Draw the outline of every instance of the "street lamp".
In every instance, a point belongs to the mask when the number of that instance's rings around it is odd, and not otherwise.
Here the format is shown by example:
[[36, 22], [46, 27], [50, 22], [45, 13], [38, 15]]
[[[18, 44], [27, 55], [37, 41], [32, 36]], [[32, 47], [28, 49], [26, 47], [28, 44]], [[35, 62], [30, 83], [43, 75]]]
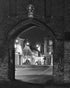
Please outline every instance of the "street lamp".
[[15, 42], [18, 43], [18, 39], [17, 38]]
[[41, 48], [39, 44], [36, 45], [38, 51], [42, 50], [41, 49]]
[[28, 42], [25, 44], [29, 46], [31, 44]]
[[38, 56], [40, 56], [41, 46], [38, 44], [36, 44], [36, 47], [38, 51]]
[[52, 40], [49, 40], [49, 45], [52, 45], [53, 44]]

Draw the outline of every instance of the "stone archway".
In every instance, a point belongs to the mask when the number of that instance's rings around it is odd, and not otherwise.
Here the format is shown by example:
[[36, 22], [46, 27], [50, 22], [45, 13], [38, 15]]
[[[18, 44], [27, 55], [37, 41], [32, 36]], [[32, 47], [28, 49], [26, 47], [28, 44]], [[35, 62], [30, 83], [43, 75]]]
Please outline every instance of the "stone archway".
[[34, 19], [31, 19], [23, 21], [15, 26], [14, 29], [12, 29], [11, 33], [10, 31], [8, 35], [9, 47], [9, 75], [10, 79], [16, 79], [14, 78], [15, 76], [14, 72], [15, 74], [15, 63], [14, 58], [15, 60], [14, 55], [14, 41], [19, 34], [29, 28], [34, 27], [36, 26], [41, 28], [42, 30], [46, 30], [46, 33], [52, 36], [52, 39], [55, 40], [55, 34], [49, 26], [44, 23]]
[[[45, 22], [40, 21], [36, 19], [29, 19], [27, 20], [27, 19], [17, 23], [15, 27], [12, 29], [13, 30], [8, 33], [8, 41], [11, 37], [16, 34], [16, 32], [19, 32], [19, 33], [17, 33], [17, 35], [15, 37], [20, 33], [26, 29], [33, 26], [37, 26], [43, 29], [43, 30], [46, 30], [47, 29], [47, 32], [51, 33], [51, 36], [53, 36], [54, 39], [56, 39], [56, 37], [54, 31]], [[19, 29], [21, 29], [20, 32]], [[22, 29], [22, 28], [24, 28]], [[24, 30], [23, 30], [24, 29]]]

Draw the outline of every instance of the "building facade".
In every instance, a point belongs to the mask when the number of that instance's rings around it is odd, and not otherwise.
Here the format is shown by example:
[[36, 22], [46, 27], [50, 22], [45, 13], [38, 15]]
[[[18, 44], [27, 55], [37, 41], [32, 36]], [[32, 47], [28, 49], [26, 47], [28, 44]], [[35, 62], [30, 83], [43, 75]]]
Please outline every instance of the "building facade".
[[69, 37], [70, 33], [70, 1], [68, 0], [1, 0], [0, 3], [0, 80], [13, 80], [14, 78], [15, 67], [14, 64], [14, 50], [13, 46], [15, 38], [20, 34], [18, 33], [20, 33], [26, 29], [31, 27], [38, 26], [47, 30], [47, 34], [49, 34], [52, 38], [53, 36], [54, 42], [54, 50], [53, 71], [53, 77], [54, 81], [69, 82], [70, 82], [70, 63], [69, 65], [70, 59], [70, 41]]

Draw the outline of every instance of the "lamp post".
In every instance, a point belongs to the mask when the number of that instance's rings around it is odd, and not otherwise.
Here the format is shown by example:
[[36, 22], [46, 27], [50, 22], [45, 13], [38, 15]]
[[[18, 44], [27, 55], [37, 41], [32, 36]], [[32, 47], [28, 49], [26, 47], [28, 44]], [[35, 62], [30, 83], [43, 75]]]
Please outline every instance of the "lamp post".
[[42, 46], [38, 44], [36, 45], [38, 52], [38, 56], [40, 56], [41, 47]]
[[51, 58], [50, 61], [51, 66], [53, 66], [53, 53], [52, 55], [53, 49], [53, 44], [52, 40], [49, 40], [49, 54]]

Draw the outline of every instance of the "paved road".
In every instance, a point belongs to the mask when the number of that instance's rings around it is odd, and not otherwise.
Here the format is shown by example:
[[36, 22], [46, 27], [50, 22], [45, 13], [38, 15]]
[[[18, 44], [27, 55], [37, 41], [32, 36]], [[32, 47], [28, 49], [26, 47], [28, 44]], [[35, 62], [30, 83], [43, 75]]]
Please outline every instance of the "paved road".
[[16, 67], [15, 75], [15, 79], [21, 80], [26, 82], [37, 83], [44, 83], [48, 80], [51, 79], [52, 75], [52, 66], [43, 66], [45, 67], [41, 66], [39, 66], [35, 67], [37, 66], [32, 66], [28, 67], [27, 65], [27, 67], [23, 66], [24, 67]]

